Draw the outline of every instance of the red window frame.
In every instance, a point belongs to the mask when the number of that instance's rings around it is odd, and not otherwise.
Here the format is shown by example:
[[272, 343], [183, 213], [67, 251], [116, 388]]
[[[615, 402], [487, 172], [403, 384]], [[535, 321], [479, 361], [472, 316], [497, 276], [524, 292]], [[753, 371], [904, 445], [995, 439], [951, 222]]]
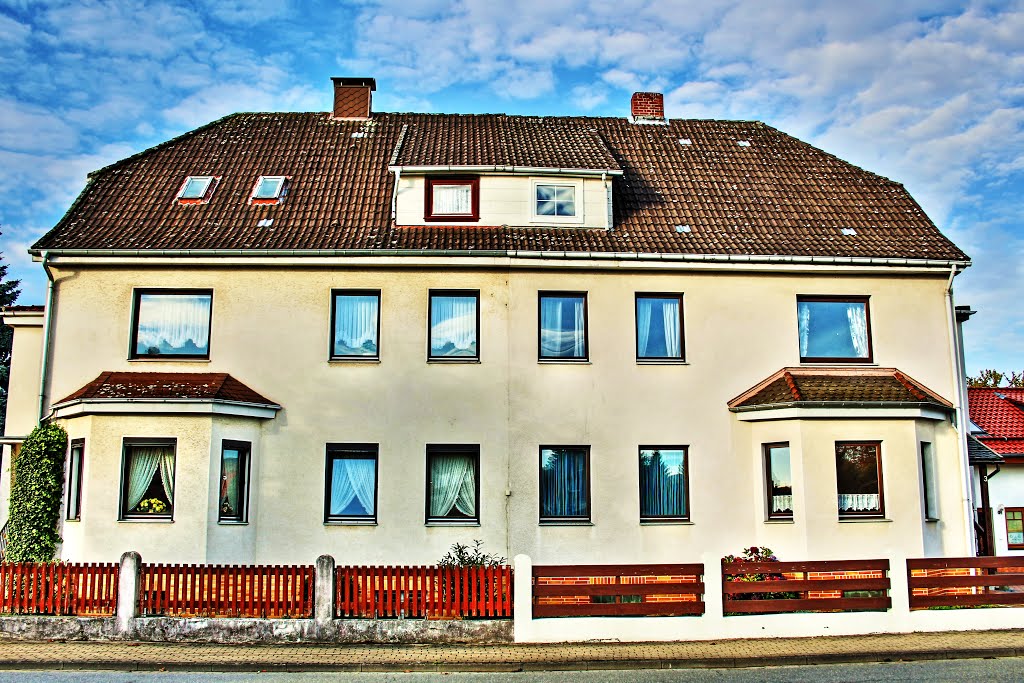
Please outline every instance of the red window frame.
[[[480, 215], [480, 202], [479, 177], [457, 177], [448, 176], [444, 177], [427, 177], [425, 184], [425, 198], [424, 203], [425, 211], [424, 218], [425, 222], [472, 222], [479, 221]], [[468, 185], [471, 189], [471, 214], [439, 214], [434, 212], [433, 205], [433, 189], [435, 185]]]

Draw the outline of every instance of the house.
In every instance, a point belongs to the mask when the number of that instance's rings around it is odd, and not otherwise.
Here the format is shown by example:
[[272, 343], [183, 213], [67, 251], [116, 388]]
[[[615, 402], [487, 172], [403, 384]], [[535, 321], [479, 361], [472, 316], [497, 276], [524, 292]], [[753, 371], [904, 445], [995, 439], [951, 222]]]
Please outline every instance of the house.
[[978, 507], [977, 513], [981, 534], [983, 555], [1024, 555], [1024, 389], [1016, 388], [970, 387], [968, 392], [971, 426], [971, 460], [974, 466], [973, 486]]
[[8, 423], [10, 450], [42, 418], [63, 424], [70, 436], [62, 557], [107, 561], [132, 548], [149, 561], [287, 563], [331, 553], [341, 563], [432, 564], [454, 543], [481, 539], [488, 551], [550, 563], [691, 561], [765, 544], [787, 559], [970, 555], [974, 546], [951, 282], [971, 262], [934, 225], [904, 188], [757, 121], [666, 120], [660, 93], [635, 93], [628, 118], [376, 113], [372, 108], [373, 79], [339, 78], [331, 113], [236, 113], [96, 171], [61, 221], [30, 249], [52, 281], [45, 309], [7, 310], [15, 335]]

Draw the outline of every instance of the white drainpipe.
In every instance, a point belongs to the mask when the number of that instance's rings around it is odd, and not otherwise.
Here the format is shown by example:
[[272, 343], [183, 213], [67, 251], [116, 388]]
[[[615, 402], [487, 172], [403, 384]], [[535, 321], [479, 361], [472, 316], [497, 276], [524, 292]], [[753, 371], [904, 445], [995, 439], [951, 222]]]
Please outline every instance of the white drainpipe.
[[956, 318], [953, 296], [953, 280], [957, 272], [957, 266], [952, 264], [945, 294], [947, 311], [950, 320], [951, 346], [951, 361], [954, 374], [955, 390], [955, 412], [961, 460], [960, 473], [967, 548], [967, 553], [973, 555], [977, 552], [977, 546], [974, 525], [973, 479], [970, 473], [967, 438], [968, 426], [966, 380], [961, 334]]
[[44, 325], [38, 403], [38, 419], [41, 424], [47, 414], [44, 410], [46, 391], [47, 378], [49, 370], [49, 352], [52, 314], [54, 303], [54, 280], [47, 263], [49, 251], [44, 251], [42, 255], [42, 264], [48, 279], [44, 321]]

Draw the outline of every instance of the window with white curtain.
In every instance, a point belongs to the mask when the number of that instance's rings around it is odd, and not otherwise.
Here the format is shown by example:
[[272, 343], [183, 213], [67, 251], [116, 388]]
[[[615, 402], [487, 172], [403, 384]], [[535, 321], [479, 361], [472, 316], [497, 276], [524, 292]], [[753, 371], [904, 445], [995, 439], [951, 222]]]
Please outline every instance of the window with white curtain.
[[589, 447], [581, 446], [560, 447], [540, 447], [540, 521], [547, 522], [569, 521], [585, 522], [590, 520], [590, 492]]
[[122, 476], [121, 519], [171, 519], [173, 514], [175, 466], [175, 439], [125, 439], [124, 445]]
[[378, 446], [374, 444], [327, 444], [325, 499], [325, 522], [376, 523]]
[[452, 446], [432, 445], [427, 447], [427, 502], [426, 519], [427, 523], [479, 523], [479, 446]]
[[332, 326], [331, 357], [340, 359], [349, 358], [379, 358], [379, 349], [378, 345], [380, 296], [380, 290], [334, 290], [332, 301]]
[[136, 358], [172, 357], [181, 358], [209, 358], [212, 294], [211, 290], [135, 290], [131, 357]]
[[425, 184], [425, 221], [452, 221], [459, 222], [479, 219], [479, 178], [427, 178]]
[[836, 442], [838, 509], [840, 517], [873, 516], [882, 516], [884, 512], [880, 442]]
[[222, 440], [221, 475], [218, 497], [218, 521], [222, 523], [243, 523], [247, 522], [248, 504], [248, 478], [251, 448], [250, 442]]
[[587, 337], [587, 316], [586, 293], [541, 292], [539, 296], [539, 359], [585, 360], [588, 358]]
[[793, 519], [793, 489], [790, 459], [790, 447], [788, 443], [772, 443], [763, 445], [767, 496], [767, 518], [772, 519]]
[[682, 302], [682, 294], [645, 294], [637, 293], [636, 298], [636, 324], [637, 358], [649, 360], [683, 360], [683, 344], [681, 318]]
[[671, 446], [669, 447], [640, 447], [640, 521], [689, 520], [687, 469], [687, 446]]
[[84, 439], [73, 439], [70, 444], [67, 469], [67, 501], [66, 520], [81, 520], [81, 505], [84, 457]]
[[802, 362], [870, 362], [872, 358], [868, 297], [798, 296], [798, 325], [800, 358]]
[[479, 359], [478, 339], [479, 335], [479, 292], [470, 290], [432, 290], [429, 294], [429, 341], [428, 358], [433, 359]]

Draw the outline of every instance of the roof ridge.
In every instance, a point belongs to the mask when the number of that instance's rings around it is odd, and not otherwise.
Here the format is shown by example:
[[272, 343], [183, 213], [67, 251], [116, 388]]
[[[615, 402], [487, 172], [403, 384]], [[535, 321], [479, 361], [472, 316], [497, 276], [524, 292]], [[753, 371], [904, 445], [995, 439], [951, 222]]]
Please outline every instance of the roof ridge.
[[909, 391], [913, 395], [919, 400], [926, 400], [926, 396], [915, 384], [910, 381], [899, 371], [895, 370], [893, 373], [893, 377]]
[[801, 394], [793, 376], [788, 370], [784, 370], [783, 376], [790, 391], [795, 401], [801, 401], [802, 399]]

